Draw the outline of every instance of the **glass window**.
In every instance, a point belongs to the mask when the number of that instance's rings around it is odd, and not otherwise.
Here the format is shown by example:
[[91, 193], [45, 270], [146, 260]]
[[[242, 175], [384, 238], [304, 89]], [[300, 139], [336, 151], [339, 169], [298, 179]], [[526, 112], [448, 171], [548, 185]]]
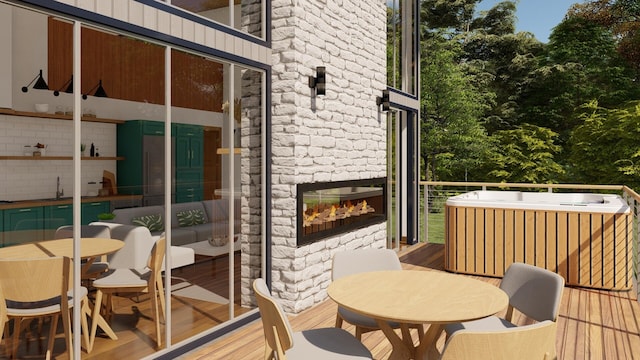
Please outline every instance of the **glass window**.
[[416, 94], [417, 70], [417, 48], [415, 10], [415, 3], [407, 0], [395, 0], [387, 2], [387, 83], [389, 86], [410, 94]]
[[[0, 249], [74, 236], [73, 228], [80, 229], [80, 238], [121, 239], [118, 246], [82, 260], [82, 270], [103, 261], [108, 273], [84, 273], [75, 285], [90, 285], [94, 279], [128, 268], [145, 269], [157, 240], [166, 236], [168, 256], [158, 273], [162, 275], [157, 316], [149, 289], [118, 292], [108, 299], [106, 289], [102, 302], [110, 312], [91, 313], [91, 319], [101, 319], [93, 344], [79, 352], [81, 358], [101, 357], [142, 358], [229, 321], [256, 308], [249, 295], [251, 281], [262, 274], [262, 231], [264, 91], [265, 72], [133, 35], [114, 29], [99, 28], [61, 17], [0, 3], [0, 28], [13, 36], [0, 39], [2, 45], [13, 50], [0, 56], [6, 70], [0, 70], [0, 103], [9, 110], [0, 113], [0, 174], [3, 184], [0, 205]], [[69, 241], [70, 250], [80, 245], [82, 251], [91, 250], [96, 244], [77, 238]], [[38, 349], [21, 340], [18, 349], [18, 359]], [[162, 300], [167, 292], [172, 293], [164, 307]], [[56, 347], [56, 354], [64, 354], [68, 349]], [[156, 332], [156, 324], [160, 324], [160, 336]]]
[[207, 0], [166, 0], [173, 5], [203, 17], [231, 27], [259, 38], [264, 39], [264, 0], [219, 0], [215, 1]]

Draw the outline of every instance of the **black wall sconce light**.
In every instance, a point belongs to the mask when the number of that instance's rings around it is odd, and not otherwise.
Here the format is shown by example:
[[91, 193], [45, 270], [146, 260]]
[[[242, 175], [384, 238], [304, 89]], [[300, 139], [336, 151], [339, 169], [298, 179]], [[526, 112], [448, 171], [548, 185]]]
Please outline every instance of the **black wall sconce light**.
[[28, 92], [28, 87], [35, 81], [36, 81], [33, 87], [35, 89], [39, 89], [48, 90], [49, 88], [46, 82], [43, 77], [43, 72], [42, 68], [39, 72], [39, 76], [38, 74], [27, 86], [23, 86], [22, 88], [22, 92]]
[[108, 96], [102, 85], [102, 80], [99, 80], [98, 84], [97, 84], [92, 88], [89, 90], [87, 94], [82, 94], [82, 98], [86, 100], [88, 95], [95, 89], [96, 89], [95, 94], [94, 92], [93, 96], [98, 97], [108, 97]]
[[388, 111], [390, 108], [390, 103], [389, 90], [383, 90], [382, 93], [382, 97], [377, 97], [376, 99], [376, 103], [378, 106], [382, 105], [382, 111]]
[[316, 89], [316, 95], [326, 95], [326, 69], [323, 65], [316, 68], [316, 77], [309, 76], [309, 87]]
[[73, 93], [73, 74], [70, 79], [59, 89], [54, 91], [53, 95], [55, 96], [59, 96], [60, 92], [63, 88], [65, 89], [64, 92], [67, 93]]

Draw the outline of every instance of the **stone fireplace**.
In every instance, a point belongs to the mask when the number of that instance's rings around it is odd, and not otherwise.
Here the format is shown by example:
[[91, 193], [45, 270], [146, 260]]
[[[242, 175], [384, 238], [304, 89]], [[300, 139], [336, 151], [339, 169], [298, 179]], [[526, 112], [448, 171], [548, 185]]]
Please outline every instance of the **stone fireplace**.
[[301, 246], [315, 241], [324, 238], [347, 232], [370, 225], [386, 221], [386, 178], [330, 182], [297, 184], [297, 245]]
[[[273, 25], [272, 54], [271, 159], [269, 159], [271, 180], [270, 257], [271, 290], [288, 313], [298, 313], [327, 299], [326, 289], [331, 281], [332, 257], [337, 252], [365, 248], [385, 248], [387, 243], [386, 183], [387, 171], [387, 113], [382, 111], [375, 101], [387, 89], [386, 68], [386, 25], [387, 7], [385, 3], [356, 0], [337, 3], [305, 0], [295, 2], [275, 0], [272, 4]], [[315, 76], [318, 66], [326, 67], [326, 95], [318, 95], [309, 85], [308, 76]], [[333, 187], [335, 202], [319, 205], [318, 200], [324, 186]], [[357, 216], [338, 218], [344, 206], [361, 206]], [[351, 192], [352, 188], [372, 188]], [[317, 204], [317, 215], [312, 211]]]

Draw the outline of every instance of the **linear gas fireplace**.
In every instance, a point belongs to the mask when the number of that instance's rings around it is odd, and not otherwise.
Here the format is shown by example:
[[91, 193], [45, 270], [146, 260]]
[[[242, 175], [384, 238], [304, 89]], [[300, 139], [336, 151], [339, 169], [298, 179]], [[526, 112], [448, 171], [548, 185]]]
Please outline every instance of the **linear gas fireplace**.
[[386, 210], [386, 178], [374, 178], [374, 179], [298, 184], [297, 189], [297, 245], [299, 246], [311, 243], [317, 240], [374, 224], [386, 221], [387, 217]]

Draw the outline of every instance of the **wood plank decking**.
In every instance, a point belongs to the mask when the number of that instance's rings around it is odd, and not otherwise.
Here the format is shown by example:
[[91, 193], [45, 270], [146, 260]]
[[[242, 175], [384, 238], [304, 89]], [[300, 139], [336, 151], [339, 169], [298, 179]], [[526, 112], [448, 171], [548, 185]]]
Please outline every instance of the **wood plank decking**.
[[[564, 293], [558, 321], [557, 348], [559, 359], [640, 359], [640, 308], [633, 291], [602, 291], [583, 288], [566, 287]], [[261, 321], [256, 321], [246, 327], [182, 356], [183, 359], [263, 359], [264, 343]], [[442, 271], [444, 257], [442, 245], [429, 244], [417, 246], [401, 252], [400, 257], [405, 269], [432, 271]], [[337, 307], [330, 299], [296, 316], [290, 317], [294, 330], [333, 326]], [[391, 350], [391, 346], [382, 333], [378, 331], [363, 334], [363, 342], [372, 352], [375, 359], [387, 359]], [[526, 324], [529, 320], [516, 314], [514, 321], [519, 324]], [[500, 280], [496, 278], [476, 277], [483, 280], [497, 285]], [[444, 343], [444, 336], [439, 341], [440, 348]], [[347, 327], [352, 333], [354, 328]]]

